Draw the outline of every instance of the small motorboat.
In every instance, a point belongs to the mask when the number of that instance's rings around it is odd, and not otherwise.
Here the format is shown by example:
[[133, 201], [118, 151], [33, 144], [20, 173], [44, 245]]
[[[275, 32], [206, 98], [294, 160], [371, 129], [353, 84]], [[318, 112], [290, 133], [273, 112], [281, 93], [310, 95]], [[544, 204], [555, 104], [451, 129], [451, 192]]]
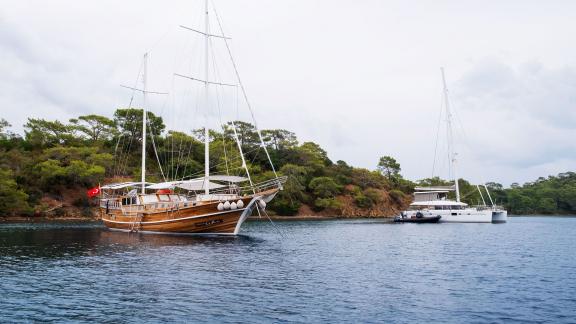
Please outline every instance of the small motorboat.
[[394, 222], [399, 223], [438, 223], [441, 218], [441, 216], [440, 215], [434, 216], [424, 216], [421, 212], [417, 212], [416, 216], [408, 217], [403, 213], [401, 215], [397, 216], [394, 218]]

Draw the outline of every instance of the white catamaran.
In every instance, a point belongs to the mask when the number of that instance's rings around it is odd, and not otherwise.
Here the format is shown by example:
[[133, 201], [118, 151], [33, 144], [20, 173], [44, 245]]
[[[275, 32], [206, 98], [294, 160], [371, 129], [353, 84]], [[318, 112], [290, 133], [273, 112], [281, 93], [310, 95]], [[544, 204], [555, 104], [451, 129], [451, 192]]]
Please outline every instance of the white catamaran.
[[[461, 201], [458, 179], [456, 172], [456, 159], [457, 153], [453, 151], [452, 117], [449, 104], [448, 91], [445, 79], [444, 70], [442, 67], [441, 71], [443, 84], [444, 106], [446, 118], [448, 149], [448, 153], [454, 178], [454, 186], [415, 187], [414, 200], [408, 210], [401, 213], [401, 218], [419, 218], [440, 216], [440, 222], [497, 223], [507, 221], [507, 211], [501, 207], [495, 205], [487, 186], [482, 185], [490, 201], [490, 205], [486, 205], [480, 186], [476, 186], [483, 201], [483, 205], [473, 207]], [[455, 200], [448, 198], [449, 192], [455, 192]]]

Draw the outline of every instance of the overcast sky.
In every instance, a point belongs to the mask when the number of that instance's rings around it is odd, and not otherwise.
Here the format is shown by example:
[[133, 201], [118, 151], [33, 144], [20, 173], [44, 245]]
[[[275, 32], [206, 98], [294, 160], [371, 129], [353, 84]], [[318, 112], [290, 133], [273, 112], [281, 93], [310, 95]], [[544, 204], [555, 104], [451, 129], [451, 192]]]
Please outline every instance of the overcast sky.
[[[216, 5], [232, 42], [233, 52], [261, 128], [283, 128], [296, 132], [300, 140], [319, 143], [334, 161], [342, 159], [355, 166], [374, 169], [381, 155], [391, 155], [401, 163], [403, 176], [413, 180], [431, 176], [442, 89], [440, 67], [444, 65], [455, 113], [456, 147], [459, 153], [459, 175], [473, 181], [496, 181], [507, 185], [576, 169], [576, 1], [471, 1], [299, 0], [281, 1], [247, 0], [217, 0]], [[144, 52], [151, 51], [149, 86], [159, 91], [170, 91], [168, 75], [192, 71], [200, 56], [193, 56], [187, 68], [183, 58], [194, 49], [200, 49], [201, 39], [179, 28], [180, 24], [202, 29], [201, 1], [110, 1], [53, 1], [0, 0], [0, 117], [8, 120], [19, 133], [27, 117], [64, 120], [89, 113], [111, 116], [115, 109], [127, 105], [131, 95], [118, 84], [133, 84]], [[172, 116], [174, 127], [194, 128], [200, 126], [192, 108], [190, 121]], [[163, 114], [166, 100], [151, 99], [151, 110]], [[448, 176], [439, 159], [436, 175]]]

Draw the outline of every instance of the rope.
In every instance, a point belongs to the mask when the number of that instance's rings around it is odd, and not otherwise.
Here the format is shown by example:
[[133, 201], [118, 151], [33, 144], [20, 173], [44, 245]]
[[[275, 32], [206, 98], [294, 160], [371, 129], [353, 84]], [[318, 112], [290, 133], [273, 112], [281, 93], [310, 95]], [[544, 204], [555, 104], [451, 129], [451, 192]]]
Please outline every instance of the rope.
[[[227, 50], [236, 76], [244, 97], [246, 103], [250, 112], [254, 125], [256, 131], [259, 137], [262, 147], [263, 147], [274, 174], [277, 179], [278, 176], [264, 141], [257, 123], [254, 112], [248, 99], [244, 86], [242, 82], [235, 62], [230, 49], [227, 39], [223, 38]], [[214, 3], [212, 0], [214, 13], [221, 33], [223, 37], [225, 36], [221, 22]]]

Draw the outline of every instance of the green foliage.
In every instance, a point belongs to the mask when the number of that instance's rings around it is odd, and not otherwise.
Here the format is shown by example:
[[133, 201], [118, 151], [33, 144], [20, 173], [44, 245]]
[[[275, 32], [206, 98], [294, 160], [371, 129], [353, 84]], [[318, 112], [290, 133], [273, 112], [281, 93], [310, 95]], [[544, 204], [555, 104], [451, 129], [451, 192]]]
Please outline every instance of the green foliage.
[[2, 138], [3, 139], [8, 137], [8, 133], [7, 130], [11, 126], [8, 121], [4, 120], [6, 119], [1, 118], [0, 121], [0, 138]]
[[401, 170], [400, 164], [393, 158], [389, 156], [385, 156], [381, 157], [378, 163], [377, 168], [380, 172], [388, 178], [388, 180], [392, 181], [392, 179], [398, 177]]
[[[119, 128], [119, 132], [124, 136], [136, 139], [140, 141], [142, 138], [143, 109], [130, 108], [128, 109], [118, 109], [114, 114], [114, 122]], [[147, 114], [148, 128], [147, 126], [148, 131], [155, 135], [159, 135], [164, 131], [165, 127], [162, 117], [159, 117], [148, 111]]]
[[380, 172], [376, 171], [370, 171], [366, 169], [358, 168], [354, 168], [351, 173], [351, 182], [356, 185], [363, 189], [370, 188], [374, 188], [383, 189], [389, 187], [390, 185], [388, 181]]
[[292, 132], [286, 130], [280, 129], [273, 130], [264, 130], [261, 132], [263, 137], [264, 143], [269, 147], [276, 150], [282, 150], [295, 148], [298, 144], [296, 135]]
[[116, 125], [114, 121], [106, 117], [92, 114], [93, 115], [89, 115], [81, 116], [76, 119], [69, 119], [72, 124], [72, 129], [76, 130], [82, 133], [86, 136], [93, 142], [101, 141], [105, 140], [109, 140], [117, 134]]
[[547, 178], [540, 178], [533, 182], [525, 183], [524, 185], [514, 184], [508, 189], [503, 189], [495, 184], [491, 185], [496, 188], [497, 197], [502, 197], [502, 191], [506, 195], [503, 201], [512, 214], [576, 214], [576, 173], [572, 172], [559, 173], [558, 176], [550, 176]]
[[[97, 115], [87, 115], [72, 119], [68, 123], [30, 118], [24, 126], [25, 138], [9, 132], [10, 123], [0, 118], [0, 208], [3, 213], [20, 213], [30, 209], [29, 205], [38, 205], [46, 193], [60, 195], [68, 189], [84, 189], [104, 180], [105, 176], [116, 176], [138, 179], [140, 175], [142, 109], [117, 109], [112, 119]], [[241, 121], [227, 123], [221, 130], [209, 130], [211, 172], [222, 174], [242, 174], [243, 167], [236, 140], [236, 135], [245, 154], [245, 162], [255, 183], [275, 177], [262, 146], [259, 134], [279, 175], [288, 175], [288, 181], [267, 208], [277, 214], [294, 215], [305, 205], [316, 210], [325, 210], [338, 214], [343, 208], [342, 201], [353, 201], [356, 206], [366, 210], [384, 202], [399, 206], [406, 203], [416, 184], [402, 177], [400, 164], [393, 157], [384, 156], [379, 159], [376, 170], [356, 168], [340, 160], [334, 164], [320, 145], [312, 142], [299, 143], [295, 134], [285, 129], [264, 129], [258, 132], [253, 124]], [[163, 175], [169, 179], [198, 176], [204, 172], [204, 131], [200, 129], [188, 134], [176, 131], [166, 131], [162, 118], [148, 112], [148, 128], [153, 140], [147, 141], [147, 180], [163, 181]], [[567, 171], [555, 177], [541, 178], [523, 185], [514, 184], [507, 190], [497, 183], [487, 183], [494, 202], [505, 205], [512, 213], [576, 213], [576, 174]], [[461, 179], [459, 183], [463, 201], [474, 205], [482, 202], [475, 185]], [[419, 186], [451, 186], [452, 182], [435, 177], [418, 181]], [[77, 207], [89, 212], [86, 201], [78, 200]], [[156, 158], [162, 162], [162, 171], [156, 162]], [[391, 201], [384, 200], [387, 191]]]
[[406, 197], [406, 196], [403, 191], [398, 190], [394, 189], [396, 190], [391, 190], [389, 193], [390, 198], [398, 204], [401, 204]]
[[314, 203], [315, 209], [319, 210], [323, 210], [326, 209], [334, 212], [339, 213], [343, 206], [341, 202], [334, 198], [317, 198]]
[[0, 168], [0, 216], [13, 215], [30, 212], [30, 208], [28, 204], [28, 195], [23, 190], [19, 188], [14, 178], [11, 170]]
[[354, 202], [358, 207], [366, 209], [371, 208], [373, 205], [373, 201], [369, 198], [363, 194], [362, 193], [355, 196], [354, 197]]
[[339, 194], [341, 190], [341, 186], [336, 183], [333, 178], [325, 177], [318, 177], [311, 180], [308, 186], [313, 192], [315, 196], [322, 198], [331, 198]]
[[383, 198], [381, 192], [376, 189], [372, 188], [367, 188], [369, 189], [364, 190], [363, 194], [375, 204], [377, 204], [383, 201]]
[[25, 136], [26, 140], [32, 147], [37, 148], [52, 147], [58, 145], [75, 145], [79, 143], [79, 140], [73, 135], [73, 127], [66, 125], [59, 121], [49, 121], [42, 119], [29, 118], [27, 123], [24, 125], [25, 131]]

